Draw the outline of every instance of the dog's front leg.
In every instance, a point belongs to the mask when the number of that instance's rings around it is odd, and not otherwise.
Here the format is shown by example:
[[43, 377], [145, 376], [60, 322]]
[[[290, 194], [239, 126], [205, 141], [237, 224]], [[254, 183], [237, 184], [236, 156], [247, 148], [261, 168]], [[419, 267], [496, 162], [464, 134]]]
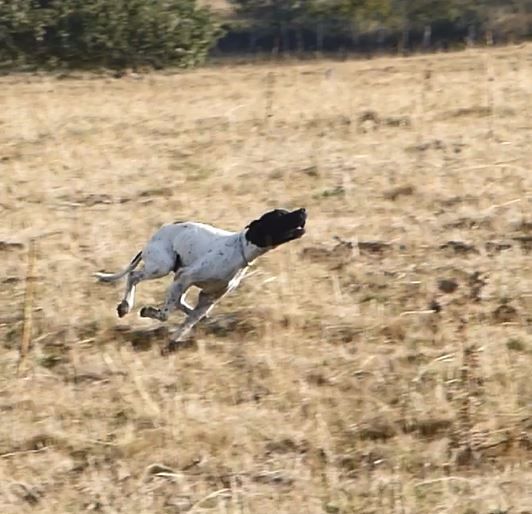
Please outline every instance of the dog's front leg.
[[188, 316], [193, 312], [193, 307], [189, 304], [187, 303], [185, 299], [185, 295], [183, 294], [177, 304], [177, 308], [182, 311], [182, 312]]
[[169, 345], [182, 341], [196, 324], [207, 315], [214, 305], [219, 296], [215, 296], [209, 295], [203, 292], [200, 292], [197, 305], [179, 328], [175, 332], [172, 336]]

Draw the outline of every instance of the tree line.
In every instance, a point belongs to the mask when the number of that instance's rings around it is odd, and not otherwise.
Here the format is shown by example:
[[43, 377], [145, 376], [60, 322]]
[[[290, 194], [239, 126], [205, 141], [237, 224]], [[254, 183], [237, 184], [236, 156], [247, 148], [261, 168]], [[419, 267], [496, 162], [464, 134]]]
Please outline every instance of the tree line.
[[291, 52], [353, 50], [395, 49], [401, 51], [422, 48], [430, 49], [468, 44], [475, 44], [481, 41], [496, 42], [506, 42], [513, 39], [521, 39], [532, 35], [532, 0], [230, 0], [236, 11], [239, 24], [233, 24], [217, 46], [224, 52], [242, 50], [247, 46], [247, 51]]
[[529, 37], [532, 33], [532, 0], [228, 0], [233, 8], [231, 15], [223, 19], [195, 0], [0, 0], [0, 64], [8, 67], [19, 66], [77, 67], [90, 66], [120, 67], [146, 65], [155, 67], [174, 66], [193, 66], [204, 61], [211, 51], [217, 54], [260, 52], [278, 53], [369, 50], [381, 48], [405, 51], [414, 48], [434, 48], [440, 46], [479, 42], [480, 38], [498, 40]]

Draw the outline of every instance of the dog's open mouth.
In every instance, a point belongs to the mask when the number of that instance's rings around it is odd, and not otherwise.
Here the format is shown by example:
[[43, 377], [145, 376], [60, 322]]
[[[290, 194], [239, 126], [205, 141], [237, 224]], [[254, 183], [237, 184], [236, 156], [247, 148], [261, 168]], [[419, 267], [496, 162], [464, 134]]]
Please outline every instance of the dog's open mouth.
[[304, 235], [305, 231], [304, 225], [291, 229], [289, 233], [290, 237], [294, 239], [302, 237]]
[[296, 239], [302, 237], [305, 233], [306, 215], [305, 211], [302, 210], [296, 225], [288, 231], [288, 236], [292, 239]]

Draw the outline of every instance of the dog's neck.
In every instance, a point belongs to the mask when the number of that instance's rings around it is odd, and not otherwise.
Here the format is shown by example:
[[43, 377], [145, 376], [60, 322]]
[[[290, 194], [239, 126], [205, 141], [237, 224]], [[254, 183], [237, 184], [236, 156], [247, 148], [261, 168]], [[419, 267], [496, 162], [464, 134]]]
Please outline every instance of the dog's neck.
[[239, 238], [239, 244], [242, 258], [244, 262], [245, 266], [249, 266], [254, 260], [268, 251], [268, 248], [261, 248], [255, 245], [249, 241], [246, 237], [246, 229], [240, 233]]

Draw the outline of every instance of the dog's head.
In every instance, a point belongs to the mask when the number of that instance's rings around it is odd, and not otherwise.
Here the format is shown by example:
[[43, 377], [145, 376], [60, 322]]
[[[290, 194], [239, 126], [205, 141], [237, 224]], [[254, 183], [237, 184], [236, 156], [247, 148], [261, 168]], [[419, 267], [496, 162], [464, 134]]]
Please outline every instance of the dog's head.
[[305, 208], [301, 208], [293, 211], [289, 211], [285, 209], [274, 209], [264, 214], [258, 219], [251, 222], [247, 227], [245, 235], [246, 239], [251, 243], [260, 248], [267, 249], [275, 247], [293, 240], [302, 237], [305, 232], [305, 225], [307, 216]]

